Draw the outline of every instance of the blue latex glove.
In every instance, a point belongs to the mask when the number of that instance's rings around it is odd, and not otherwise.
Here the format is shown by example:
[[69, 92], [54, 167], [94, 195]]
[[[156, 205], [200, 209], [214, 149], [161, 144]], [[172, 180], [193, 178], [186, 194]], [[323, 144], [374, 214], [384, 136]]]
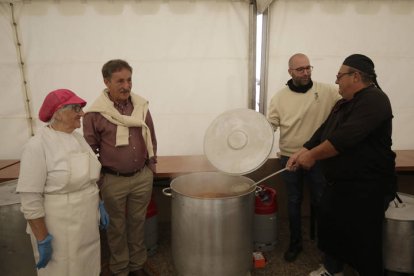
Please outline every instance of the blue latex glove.
[[100, 218], [100, 229], [104, 229], [106, 230], [109, 224], [109, 216], [105, 209], [104, 205], [104, 201], [101, 200], [99, 204]]
[[38, 246], [39, 258], [38, 264], [37, 262], [36, 267], [38, 269], [46, 267], [52, 256], [53, 250], [51, 242], [52, 242], [53, 236], [49, 234], [48, 234], [44, 240], [40, 241], [37, 242]]

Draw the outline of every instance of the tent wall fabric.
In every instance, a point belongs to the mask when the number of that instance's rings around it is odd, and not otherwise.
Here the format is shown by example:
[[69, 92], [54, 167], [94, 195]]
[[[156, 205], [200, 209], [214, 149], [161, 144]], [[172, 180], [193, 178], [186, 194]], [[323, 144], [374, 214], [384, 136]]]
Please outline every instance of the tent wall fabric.
[[[414, 149], [414, 125], [412, 121], [414, 117], [414, 102], [410, 85], [414, 64], [414, 38], [411, 34], [411, 28], [414, 24], [414, 1], [400, 0], [350, 0], [346, 1], [338, 0], [317, 1], [295, 0], [277, 0], [272, 3], [268, 11], [269, 41], [268, 45], [267, 78], [267, 105], [275, 93], [284, 86], [290, 77], [287, 71], [289, 57], [298, 52], [308, 54], [314, 69], [311, 77], [315, 80], [334, 84], [338, 70], [344, 59], [351, 54], [360, 53], [369, 56], [375, 63], [379, 85], [390, 98], [394, 113], [393, 128], [393, 149]], [[278, 145], [277, 133], [275, 144]]]
[[[110, 59], [120, 58], [128, 61], [134, 69], [132, 90], [149, 100], [159, 144], [159, 155], [179, 155], [202, 154], [204, 133], [211, 121], [219, 114], [229, 109], [248, 106], [249, 21], [250, 1], [205, 1], [198, 0], [184, 1], [145, 0], [135, 1], [0, 1], [0, 88], [0, 128], [2, 129], [0, 159], [19, 158], [23, 146], [31, 135], [29, 119], [33, 115], [35, 130], [44, 124], [37, 119], [37, 113], [46, 94], [59, 87], [71, 89], [90, 103], [100, 94], [104, 87], [100, 70], [103, 64]], [[33, 114], [28, 114], [25, 94], [11, 9], [14, 13], [28, 88], [28, 102]]]
[[[414, 126], [411, 122], [414, 114], [414, 102], [407, 87], [414, 62], [411, 28], [414, 24], [414, 1], [406, 0], [255, 0], [28, 0], [0, 0], [0, 122], [1, 134], [0, 159], [19, 158], [23, 146], [34, 132], [43, 125], [36, 117], [44, 96], [50, 91], [59, 88], [69, 88], [91, 103], [104, 88], [100, 69], [108, 59], [121, 58], [126, 60], [134, 67], [133, 90], [149, 100], [159, 142], [159, 155], [179, 155], [202, 154], [204, 133], [208, 126], [219, 114], [230, 109], [250, 106], [255, 93], [251, 78], [254, 71], [252, 52], [255, 45], [252, 33], [252, 5], [258, 5], [253, 10], [266, 15], [266, 47], [262, 84], [265, 89], [261, 99], [262, 112], [266, 113], [266, 108], [271, 96], [288, 81], [287, 60], [293, 53], [302, 52], [310, 56], [314, 68], [313, 79], [334, 84], [336, 74], [344, 58], [353, 53], [364, 53], [375, 61], [379, 84], [389, 96], [394, 110], [394, 149], [414, 149]], [[274, 151], [278, 151], [277, 134]]]

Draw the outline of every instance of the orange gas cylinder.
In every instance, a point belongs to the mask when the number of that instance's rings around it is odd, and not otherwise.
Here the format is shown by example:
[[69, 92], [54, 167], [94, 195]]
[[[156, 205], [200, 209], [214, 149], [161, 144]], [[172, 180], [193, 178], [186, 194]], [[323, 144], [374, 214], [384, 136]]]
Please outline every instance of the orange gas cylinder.
[[154, 216], [158, 214], [156, 203], [154, 198], [154, 194], [153, 196], [152, 194], [151, 199], [149, 203], [147, 208], [146, 219], [147, 219]]
[[256, 193], [255, 204], [254, 224], [253, 231], [254, 246], [256, 251], [269, 251], [273, 250], [277, 242], [277, 205], [276, 190], [264, 185], [259, 186], [262, 190]]
[[157, 212], [158, 214], [156, 203], [154, 198], [154, 194], [152, 194], [150, 202], [147, 208], [146, 219], [144, 229], [145, 227], [145, 243], [147, 250], [148, 257], [154, 254], [155, 254], [157, 249], [158, 233]]
[[272, 188], [268, 187], [264, 185], [259, 185], [259, 187], [263, 189], [262, 190], [258, 192], [257, 192], [255, 200], [255, 213], [264, 215], [265, 214], [269, 214], [276, 213], [277, 211], [277, 205], [276, 190]]

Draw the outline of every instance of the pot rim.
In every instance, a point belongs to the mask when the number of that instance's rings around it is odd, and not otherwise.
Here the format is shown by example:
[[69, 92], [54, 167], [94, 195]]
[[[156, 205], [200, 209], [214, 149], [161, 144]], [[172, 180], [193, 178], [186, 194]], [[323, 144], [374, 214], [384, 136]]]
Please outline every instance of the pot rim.
[[255, 185], [253, 185], [245, 192], [233, 195], [225, 196], [212, 197], [200, 196], [190, 195], [179, 192], [175, 190], [170, 186], [171, 190], [173, 194], [177, 194], [185, 197], [202, 200], [217, 200], [232, 199], [242, 197], [248, 195], [249, 195], [254, 192], [255, 192], [256, 188]]
[[[256, 191], [257, 186], [253, 180], [245, 176], [237, 175], [238, 176], [228, 174], [221, 172], [197, 172], [193, 173], [181, 175], [173, 179], [170, 184], [170, 188], [172, 193], [195, 199], [218, 200], [227, 199], [231, 199], [245, 196], [250, 194]], [[199, 196], [192, 193], [187, 193], [184, 191], [182, 186], [185, 185], [182, 181], [186, 180], [187, 177], [190, 181], [193, 178], [202, 182], [203, 180], [216, 178], [223, 181], [227, 184], [225, 180], [229, 181], [228, 185], [231, 185], [230, 180], [234, 179], [236, 184], [238, 179], [242, 183], [249, 184], [249, 187], [244, 190], [238, 192], [234, 191], [220, 191], [222, 193], [227, 195], [211, 197], [207, 196]], [[197, 183], [202, 187], [203, 187], [201, 183]], [[193, 184], [196, 182], [188, 181]], [[209, 191], [203, 191], [207, 194]], [[216, 192], [211, 190], [210, 193]], [[219, 190], [217, 193], [221, 194]]]

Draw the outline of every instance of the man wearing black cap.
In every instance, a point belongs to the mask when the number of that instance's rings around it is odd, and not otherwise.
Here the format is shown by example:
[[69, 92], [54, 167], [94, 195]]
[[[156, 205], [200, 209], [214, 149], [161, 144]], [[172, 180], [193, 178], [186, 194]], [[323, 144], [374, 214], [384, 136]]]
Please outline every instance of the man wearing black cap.
[[392, 120], [393, 116], [390, 102], [387, 96], [378, 85], [373, 61], [365, 55], [355, 54], [346, 58], [338, 72], [336, 82], [339, 86], [339, 92], [343, 98], [335, 106], [327, 119], [300, 151], [294, 154], [288, 162], [287, 167], [292, 170], [298, 167], [310, 168], [320, 159], [328, 184], [321, 198], [318, 220], [318, 246], [325, 254], [324, 265], [316, 271], [311, 272], [310, 276], [323, 275], [342, 275], [343, 265], [348, 264], [358, 271], [360, 276], [383, 275], [382, 234], [384, 214], [390, 200], [394, 198], [396, 190], [395, 161], [395, 154], [391, 149]]

